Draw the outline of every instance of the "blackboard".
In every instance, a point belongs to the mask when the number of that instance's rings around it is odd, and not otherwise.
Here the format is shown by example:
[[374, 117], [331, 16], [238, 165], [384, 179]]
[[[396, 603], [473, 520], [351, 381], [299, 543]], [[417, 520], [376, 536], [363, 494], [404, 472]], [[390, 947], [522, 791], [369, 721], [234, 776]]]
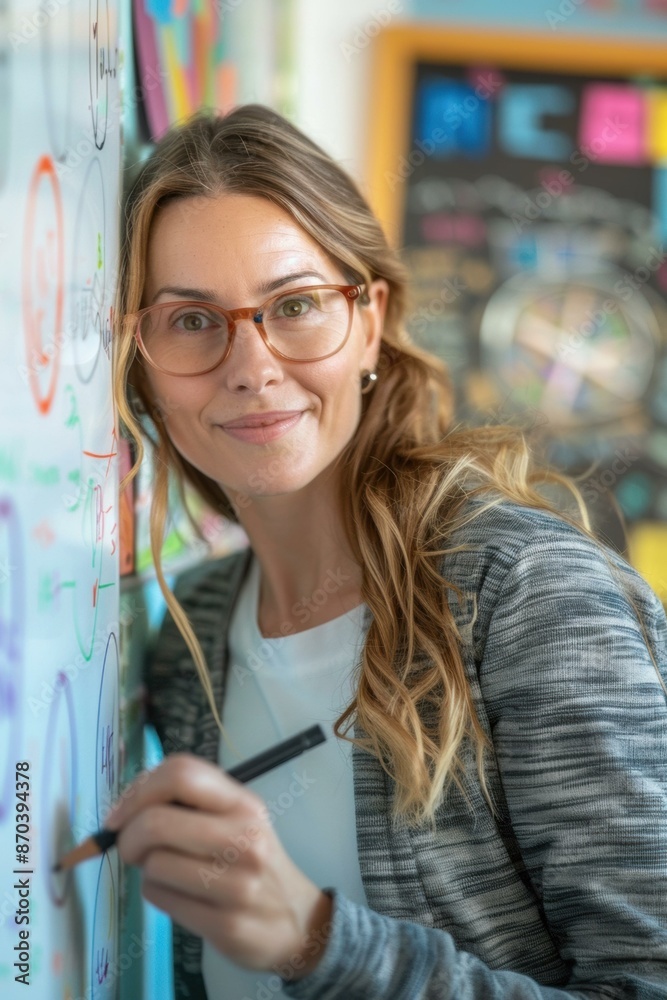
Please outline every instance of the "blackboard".
[[[594, 519], [621, 551], [628, 542], [630, 558], [667, 599], [667, 468], [667, 51], [656, 46], [566, 38], [493, 34], [402, 26], [387, 30], [377, 43], [369, 177], [373, 201], [394, 240], [402, 246], [413, 284], [408, 328], [416, 342], [435, 352], [447, 362], [456, 392], [457, 416], [469, 422], [516, 421], [539, 430], [548, 460], [568, 473], [587, 473], [581, 487]], [[613, 510], [628, 530], [614, 534]]]

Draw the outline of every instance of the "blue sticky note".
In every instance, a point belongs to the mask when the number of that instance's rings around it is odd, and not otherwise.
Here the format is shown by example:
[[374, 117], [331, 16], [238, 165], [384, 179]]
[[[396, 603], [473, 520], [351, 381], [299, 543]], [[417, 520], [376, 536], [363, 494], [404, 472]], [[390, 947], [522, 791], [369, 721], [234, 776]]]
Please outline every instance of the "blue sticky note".
[[491, 141], [491, 108], [488, 98], [477, 94], [474, 88], [467, 83], [456, 79], [443, 77], [423, 82], [418, 91], [414, 142], [430, 155], [441, 157], [460, 155], [481, 158], [489, 149]]
[[158, 24], [167, 24], [172, 20], [171, 4], [171, 0], [146, 0], [146, 10], [149, 16], [153, 18]]
[[566, 115], [574, 111], [575, 97], [571, 89], [556, 85], [510, 84], [505, 87], [500, 95], [498, 107], [499, 119], [499, 141], [505, 153], [515, 157], [557, 161], [567, 159], [574, 148], [572, 140], [567, 134], [552, 128], [543, 127], [544, 116]]

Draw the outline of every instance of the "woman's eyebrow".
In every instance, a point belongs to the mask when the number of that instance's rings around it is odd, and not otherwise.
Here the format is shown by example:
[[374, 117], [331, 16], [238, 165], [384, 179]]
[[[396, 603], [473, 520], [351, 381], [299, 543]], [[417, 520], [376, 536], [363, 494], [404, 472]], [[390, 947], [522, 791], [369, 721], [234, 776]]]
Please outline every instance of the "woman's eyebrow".
[[[152, 300], [153, 304], [161, 295], [166, 293], [176, 295], [182, 298], [215, 303], [219, 303], [219, 295], [211, 289], [175, 286], [162, 286], [156, 293]], [[328, 280], [321, 273], [311, 270], [307, 270], [293, 273], [259, 285], [257, 291], [258, 296], [267, 295], [287, 283], [309, 277], [320, 279], [324, 284]]]
[[213, 291], [201, 288], [192, 288], [176, 286], [162, 286], [154, 296], [151, 304], [155, 302], [161, 295], [166, 293], [176, 295], [185, 299], [193, 299], [215, 303], [219, 296]]
[[277, 289], [286, 283], [308, 277], [314, 277], [320, 279], [323, 283], [327, 283], [328, 279], [318, 272], [313, 270], [304, 270], [306, 271], [296, 272], [270, 282], [262, 284], [258, 289], [259, 294], [267, 294]]

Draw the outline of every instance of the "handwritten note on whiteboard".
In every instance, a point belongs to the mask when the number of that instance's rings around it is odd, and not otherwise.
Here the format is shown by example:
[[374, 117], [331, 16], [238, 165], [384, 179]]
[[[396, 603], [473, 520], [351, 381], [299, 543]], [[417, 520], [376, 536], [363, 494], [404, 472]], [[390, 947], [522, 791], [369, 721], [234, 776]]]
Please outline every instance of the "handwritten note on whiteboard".
[[52, 874], [56, 857], [97, 829], [117, 793], [120, 769], [118, 616], [119, 526], [117, 495], [117, 445], [111, 391], [110, 335], [117, 268], [121, 153], [117, 0], [0, 0], [0, 539], [0, 995], [4, 998], [34, 996], [44, 1000], [107, 1000], [119, 994], [119, 876], [117, 852], [87, 861], [70, 872]]

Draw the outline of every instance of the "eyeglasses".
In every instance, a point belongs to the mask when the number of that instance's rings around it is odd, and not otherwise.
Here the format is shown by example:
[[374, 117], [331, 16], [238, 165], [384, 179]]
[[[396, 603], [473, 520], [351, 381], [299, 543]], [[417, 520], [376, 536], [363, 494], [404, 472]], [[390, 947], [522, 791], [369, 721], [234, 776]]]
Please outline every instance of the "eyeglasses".
[[159, 303], [127, 315], [126, 320], [136, 327], [133, 334], [144, 358], [156, 371], [175, 376], [192, 376], [210, 372], [224, 362], [230, 352], [238, 320], [251, 319], [265, 344], [274, 355], [285, 360], [307, 362], [323, 360], [338, 352], [345, 344], [351, 329], [355, 301], [360, 300], [366, 285], [344, 285], [326, 284], [301, 287], [276, 294], [259, 306], [227, 310], [217, 305], [199, 301], [183, 301]]

